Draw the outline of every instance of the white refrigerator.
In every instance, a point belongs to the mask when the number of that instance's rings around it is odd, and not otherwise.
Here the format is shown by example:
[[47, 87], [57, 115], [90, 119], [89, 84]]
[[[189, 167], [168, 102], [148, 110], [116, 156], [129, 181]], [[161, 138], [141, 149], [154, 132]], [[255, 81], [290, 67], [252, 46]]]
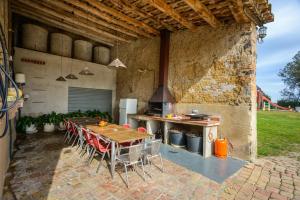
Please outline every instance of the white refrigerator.
[[119, 123], [120, 125], [127, 124], [128, 122], [127, 115], [130, 114], [137, 114], [137, 99], [131, 99], [128, 98], [124, 99], [120, 99], [119, 108]]

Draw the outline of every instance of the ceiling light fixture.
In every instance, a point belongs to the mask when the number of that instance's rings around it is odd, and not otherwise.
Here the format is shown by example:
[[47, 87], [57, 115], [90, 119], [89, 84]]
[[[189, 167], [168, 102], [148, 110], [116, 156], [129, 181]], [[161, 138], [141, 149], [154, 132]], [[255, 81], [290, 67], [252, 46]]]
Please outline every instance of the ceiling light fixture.
[[93, 75], [95, 74], [91, 72], [88, 68], [89, 67], [85, 67], [81, 72], [78, 73], [81, 75]]
[[[65, 82], [66, 80], [62, 75], [62, 55], [61, 57], [61, 72], [60, 76], [56, 79], [56, 81], [60, 81]], [[60, 40], [61, 38], [61, 48], [63, 48], [63, 39], [61, 36]]]
[[[111, 67], [120, 68], [120, 67], [123, 68], [127, 68], [125, 64], [121, 62], [119, 58], [118, 59], [118, 54], [119, 42], [117, 38], [116, 51], [116, 58], [107, 66]], [[118, 32], [116, 30], [116, 36], [118, 36]]]
[[[74, 80], [79, 79], [72, 73], [73, 63], [73, 59], [72, 57], [71, 64], [71, 73], [66, 76], [65, 78], [68, 79]], [[73, 15], [73, 19], [72, 17], [73, 23], [74, 26], [74, 9], [72, 13]]]

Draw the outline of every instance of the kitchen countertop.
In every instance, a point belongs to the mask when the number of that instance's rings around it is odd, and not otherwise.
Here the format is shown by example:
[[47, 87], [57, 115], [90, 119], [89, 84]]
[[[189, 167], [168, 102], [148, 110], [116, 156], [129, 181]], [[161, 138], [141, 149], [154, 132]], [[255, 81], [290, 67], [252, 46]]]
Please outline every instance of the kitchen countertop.
[[144, 115], [129, 114], [128, 117], [131, 118], [138, 120], [142, 120], [146, 121], [150, 120], [166, 122], [176, 123], [180, 124], [184, 124], [200, 126], [209, 126], [207, 127], [214, 126], [219, 126], [220, 124], [220, 118], [215, 116], [211, 117], [213, 119], [207, 120], [189, 120], [183, 119], [185, 120], [172, 119], [160, 117]]

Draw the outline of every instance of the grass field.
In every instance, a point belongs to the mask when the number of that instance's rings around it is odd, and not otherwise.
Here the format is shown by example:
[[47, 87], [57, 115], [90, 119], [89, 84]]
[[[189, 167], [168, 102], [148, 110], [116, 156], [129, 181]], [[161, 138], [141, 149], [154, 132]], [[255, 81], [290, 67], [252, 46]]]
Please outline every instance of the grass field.
[[289, 152], [300, 152], [300, 113], [288, 112], [276, 112], [258, 111], [257, 115], [258, 141], [258, 156], [272, 156], [285, 155]]

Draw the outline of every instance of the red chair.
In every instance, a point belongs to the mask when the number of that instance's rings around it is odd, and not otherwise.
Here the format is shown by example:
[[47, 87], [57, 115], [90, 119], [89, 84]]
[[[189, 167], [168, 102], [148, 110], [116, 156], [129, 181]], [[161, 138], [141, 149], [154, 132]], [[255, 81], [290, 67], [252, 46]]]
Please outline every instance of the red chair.
[[[131, 145], [133, 143], [129, 142], [123, 142], [125, 143], [120, 143], [120, 146], [125, 147], [127, 147]], [[131, 128], [131, 125], [129, 124], [124, 124], [122, 125], [123, 127], [124, 128], [128, 129]]]
[[64, 123], [66, 127], [66, 132], [64, 138], [64, 142], [66, 142], [70, 139], [72, 130], [71, 125], [69, 120], [64, 119]]
[[94, 148], [94, 144], [92, 139], [91, 138], [90, 134], [88, 130], [84, 128], [82, 128], [82, 133], [84, 137], [85, 143], [85, 145], [83, 149], [82, 148], [82, 152], [80, 152], [81, 156], [81, 157], [86, 153], [88, 153], [89, 157], [88, 156], [88, 160], [90, 159], [91, 153]]
[[69, 142], [73, 139], [74, 136], [74, 140], [72, 144], [72, 147], [75, 145], [76, 141], [79, 137], [78, 131], [74, 122], [70, 121], [71, 127], [71, 134], [72, 134], [70, 139]]
[[94, 157], [95, 153], [102, 155], [101, 159], [97, 168], [96, 173], [98, 172], [101, 166], [101, 164], [106, 154], [110, 157], [110, 153], [109, 152], [111, 148], [111, 141], [108, 140], [103, 137], [102, 137], [99, 135], [94, 134], [96, 133], [90, 132], [90, 135], [94, 145], [94, 149], [92, 153], [91, 157], [89, 161], [89, 165], [91, 163]]
[[138, 127], [137, 131], [138, 129], [138, 132], [145, 133], [147, 132], [147, 129], [143, 127]]
[[[143, 127], [138, 127], [137, 131], [141, 133], [146, 133], [147, 131], [147, 129]], [[138, 140], [133, 144], [137, 144], [142, 142], [142, 139]]]
[[122, 124], [123, 128], [131, 128], [131, 125], [129, 124], [123, 124], [123, 126]]

